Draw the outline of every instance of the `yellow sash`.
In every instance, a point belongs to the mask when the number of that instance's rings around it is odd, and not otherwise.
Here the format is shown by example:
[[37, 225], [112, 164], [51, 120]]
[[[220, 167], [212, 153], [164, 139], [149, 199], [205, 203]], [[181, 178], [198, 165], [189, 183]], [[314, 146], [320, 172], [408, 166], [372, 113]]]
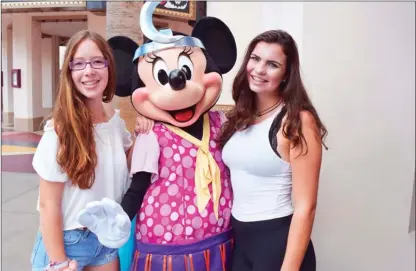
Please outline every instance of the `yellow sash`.
[[219, 201], [221, 190], [220, 170], [214, 158], [209, 150], [210, 129], [208, 113], [204, 115], [203, 124], [203, 134], [202, 141], [197, 139], [181, 129], [165, 123], [166, 127], [176, 134], [180, 136], [197, 146], [198, 150], [196, 159], [195, 182], [197, 193], [197, 205], [199, 212], [202, 212], [205, 208], [211, 196], [208, 185], [211, 183], [213, 193], [212, 198], [214, 205], [214, 212], [218, 221], [218, 215]]

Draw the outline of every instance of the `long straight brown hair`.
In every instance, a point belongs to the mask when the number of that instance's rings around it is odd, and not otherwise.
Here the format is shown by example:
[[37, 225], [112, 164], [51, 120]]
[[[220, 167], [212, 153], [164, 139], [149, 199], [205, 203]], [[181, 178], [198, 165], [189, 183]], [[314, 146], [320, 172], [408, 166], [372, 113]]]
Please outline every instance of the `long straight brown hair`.
[[85, 98], [76, 88], [73, 82], [69, 66], [79, 45], [83, 41], [88, 39], [94, 41], [101, 51], [104, 57], [108, 62], [108, 83], [103, 94], [103, 102], [107, 103], [111, 101], [115, 92], [115, 79], [114, 60], [111, 49], [105, 40], [98, 34], [94, 32], [86, 30], [82, 30], [73, 35], [68, 42], [62, 67], [58, 93], [52, 114], [55, 130], [58, 136], [59, 142], [59, 149], [57, 155], [57, 161], [62, 171], [67, 174], [72, 183], [82, 189], [88, 189], [93, 185], [95, 177], [95, 168], [97, 164], [97, 156], [95, 148], [94, 131], [91, 115], [85, 103]]
[[257, 110], [255, 102], [256, 98], [255, 94], [249, 87], [246, 68], [247, 64], [254, 49], [259, 42], [273, 43], [281, 46], [287, 59], [286, 72], [284, 77], [285, 81], [279, 86], [278, 93], [282, 99], [287, 109], [287, 117], [283, 129], [283, 135], [291, 141], [293, 148], [300, 144], [302, 153], [306, 142], [303, 134], [300, 113], [303, 110], [309, 111], [315, 119], [320, 134], [320, 138], [325, 148], [324, 139], [328, 132], [319, 117], [317, 112], [308, 96], [300, 75], [300, 64], [298, 51], [296, 43], [292, 37], [287, 32], [280, 30], [271, 30], [260, 34], [251, 41], [248, 47], [242, 64], [234, 80], [233, 84], [232, 95], [235, 105], [227, 114], [227, 121], [223, 126], [217, 140], [222, 148], [235, 132], [246, 129], [251, 126], [255, 118], [255, 114]]

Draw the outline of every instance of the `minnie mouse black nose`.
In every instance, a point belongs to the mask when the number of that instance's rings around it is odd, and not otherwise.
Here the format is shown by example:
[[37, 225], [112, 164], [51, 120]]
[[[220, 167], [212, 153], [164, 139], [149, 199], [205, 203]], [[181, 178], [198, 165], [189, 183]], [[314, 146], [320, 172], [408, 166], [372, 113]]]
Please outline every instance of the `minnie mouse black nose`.
[[169, 83], [172, 89], [175, 90], [181, 90], [185, 87], [186, 83], [186, 77], [185, 73], [182, 70], [176, 69], [172, 71], [171, 71], [169, 75]]

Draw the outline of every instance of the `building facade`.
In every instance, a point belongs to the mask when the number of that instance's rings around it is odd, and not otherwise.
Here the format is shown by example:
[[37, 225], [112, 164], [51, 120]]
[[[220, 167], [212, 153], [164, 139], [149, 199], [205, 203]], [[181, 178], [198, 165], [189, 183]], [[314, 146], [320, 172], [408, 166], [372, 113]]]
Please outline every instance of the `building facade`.
[[[76, 32], [83, 29], [90, 29], [100, 34], [107, 39], [117, 35], [125, 35], [130, 37], [138, 43], [142, 43], [143, 38], [139, 25], [139, 18], [142, 1], [131, 2], [111, 1], [87, 1], [34, 1], [30, 2], [12, 1], [2, 1], [2, 117], [3, 125], [11, 126], [18, 131], [36, 131], [41, 129], [41, 123], [51, 112], [56, 94], [61, 62], [67, 40]], [[155, 26], [161, 28], [166, 27], [185, 33], [190, 33], [192, 23], [200, 17], [205, 15], [205, 2], [189, 2], [185, 11], [182, 6], [167, 5], [172, 1], [168, 1], [158, 7], [154, 21]], [[127, 120], [130, 131], [135, 117], [135, 112], [130, 103], [128, 98], [120, 99], [116, 98], [108, 107], [121, 107], [122, 116]]]
[[[217, 2], [206, 2], [206, 15], [218, 17], [229, 26], [237, 42], [237, 62], [234, 68], [223, 77], [224, 85], [218, 104], [223, 105], [233, 104], [231, 93], [232, 80], [240, 66], [247, 46], [254, 36], [268, 29], [283, 29], [290, 33], [298, 44], [303, 79], [310, 96], [329, 132], [327, 143], [330, 149], [324, 152], [320, 181], [317, 213], [312, 236], [315, 244], [319, 271], [388, 271], [392, 270], [405, 271], [415, 270], [415, 240], [413, 203], [415, 166], [415, 2], [409, 2], [289, 2]], [[107, 2], [105, 11], [91, 11], [82, 3], [82, 8], [61, 9], [57, 8], [47, 11], [34, 10], [25, 12], [7, 11], [2, 1], [3, 121], [10, 120], [17, 129], [34, 129], [51, 109], [57, 80], [58, 47], [70, 35], [69, 28], [77, 24], [77, 29], [90, 28], [108, 37], [118, 34], [126, 34], [140, 41], [142, 37], [137, 23], [142, 2], [115, 2]], [[190, 31], [189, 20], [159, 15], [159, 23], [167, 25], [175, 30]], [[134, 118], [134, 111], [129, 109], [129, 100], [115, 99], [112, 106], [121, 108], [130, 124]], [[11, 87], [11, 73], [13, 69], [21, 69], [21, 88]], [[60, 23], [59, 31], [52, 32], [49, 27]]]

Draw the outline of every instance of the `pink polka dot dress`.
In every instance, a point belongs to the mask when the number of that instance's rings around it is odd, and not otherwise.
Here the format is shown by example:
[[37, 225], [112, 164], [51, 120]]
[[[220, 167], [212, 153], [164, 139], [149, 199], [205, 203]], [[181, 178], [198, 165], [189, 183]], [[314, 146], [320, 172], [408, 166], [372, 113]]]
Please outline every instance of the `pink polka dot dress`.
[[157, 136], [160, 152], [157, 179], [153, 179], [152, 183], [145, 196], [137, 217], [136, 239], [144, 243], [159, 244], [187, 244], [202, 240], [230, 229], [230, 222], [232, 199], [232, 191], [230, 185], [229, 171], [224, 164], [221, 157], [221, 151], [214, 140], [219, 132], [221, 125], [220, 113], [214, 111], [209, 113], [210, 127], [210, 135], [209, 150], [220, 168], [221, 184], [221, 191], [219, 207], [219, 216], [217, 221], [214, 213], [212, 200], [210, 200], [205, 209], [200, 213], [197, 209], [194, 177], [195, 173], [196, 159], [198, 147], [171, 131], [161, 123], [155, 123], [153, 130]]

